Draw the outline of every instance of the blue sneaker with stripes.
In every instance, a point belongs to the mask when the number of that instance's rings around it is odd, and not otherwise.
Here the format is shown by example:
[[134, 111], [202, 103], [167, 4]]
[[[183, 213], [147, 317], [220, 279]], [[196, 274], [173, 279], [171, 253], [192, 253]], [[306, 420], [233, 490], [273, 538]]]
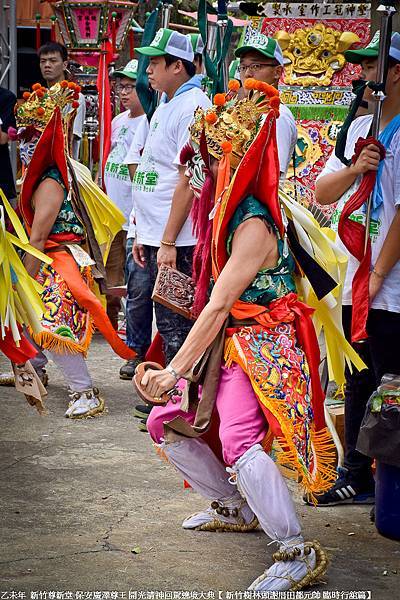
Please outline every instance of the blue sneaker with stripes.
[[[375, 503], [375, 490], [372, 483], [368, 488], [363, 487], [346, 477], [340, 477], [330, 489], [326, 492], [316, 496], [317, 506], [331, 506], [343, 504], [344, 505], [352, 504], [356, 505], [371, 505]], [[308, 504], [312, 505], [313, 503], [305, 495], [303, 499], [307, 505]]]

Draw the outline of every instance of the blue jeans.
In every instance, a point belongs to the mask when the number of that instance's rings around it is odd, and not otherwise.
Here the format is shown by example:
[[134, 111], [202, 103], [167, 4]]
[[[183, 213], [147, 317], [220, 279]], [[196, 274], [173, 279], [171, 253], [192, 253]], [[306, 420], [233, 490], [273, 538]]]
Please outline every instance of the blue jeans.
[[[166, 363], [169, 363], [174, 357], [181, 347], [194, 323], [177, 313], [157, 302], [154, 303], [157, 328], [161, 336], [163, 343], [163, 347]], [[183, 247], [177, 247], [177, 269], [183, 273], [190, 275], [192, 274], [192, 266], [194, 246], [187, 246]], [[158, 247], [143, 245], [147, 268], [150, 274], [151, 286], [153, 288], [158, 274], [157, 257]]]
[[151, 299], [152, 289], [150, 274], [147, 264], [143, 269], [135, 263], [132, 254], [133, 238], [128, 238], [126, 245], [126, 274], [127, 290], [126, 313], [126, 342], [128, 346], [136, 351], [140, 356], [144, 356], [151, 343], [152, 331], [153, 309], [153, 303]]

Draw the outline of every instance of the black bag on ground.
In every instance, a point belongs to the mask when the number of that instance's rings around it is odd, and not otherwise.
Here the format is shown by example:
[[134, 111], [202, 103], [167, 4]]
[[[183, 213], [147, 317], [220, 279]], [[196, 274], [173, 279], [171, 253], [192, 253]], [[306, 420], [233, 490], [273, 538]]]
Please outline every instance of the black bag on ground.
[[382, 377], [381, 384], [376, 392], [373, 393], [368, 402], [366, 410], [361, 426], [356, 449], [365, 455], [393, 466], [400, 467], [400, 376], [396, 375], [387, 374]]

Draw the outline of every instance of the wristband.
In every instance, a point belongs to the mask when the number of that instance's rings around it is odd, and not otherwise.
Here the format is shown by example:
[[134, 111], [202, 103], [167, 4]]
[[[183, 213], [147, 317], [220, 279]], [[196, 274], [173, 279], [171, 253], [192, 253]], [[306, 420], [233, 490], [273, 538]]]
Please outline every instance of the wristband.
[[372, 269], [372, 273], [373, 273], [378, 277], [382, 279], [384, 279], [388, 276], [387, 275], [386, 273], [381, 273], [376, 270], [375, 267]]
[[167, 371], [176, 379], [177, 382], [180, 378], [181, 380], [181, 375], [175, 371], [175, 369], [169, 364], [168, 364], [165, 369]]
[[168, 241], [162, 240], [161, 240], [160, 244], [167, 246], [174, 247], [177, 245], [175, 244], [177, 243]]

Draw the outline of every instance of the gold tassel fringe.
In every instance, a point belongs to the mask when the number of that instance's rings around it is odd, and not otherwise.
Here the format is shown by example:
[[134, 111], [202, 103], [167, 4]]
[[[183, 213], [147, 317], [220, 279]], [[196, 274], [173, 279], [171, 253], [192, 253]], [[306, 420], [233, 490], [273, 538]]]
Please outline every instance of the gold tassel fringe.
[[78, 343], [67, 338], [51, 332], [47, 330], [43, 330], [38, 333], [33, 333], [30, 329], [30, 334], [33, 339], [40, 347], [59, 354], [65, 353], [76, 354], [82, 354], [86, 357], [92, 338], [94, 328], [91, 318], [88, 326], [88, 330], [85, 339], [83, 343]]
[[282, 450], [277, 454], [277, 461], [282, 465], [289, 462], [299, 474], [302, 487], [312, 502], [316, 504], [315, 495], [325, 492], [332, 486], [336, 479], [336, 449], [329, 430], [325, 428], [319, 431], [311, 430], [311, 442], [317, 467], [315, 474], [310, 474], [300, 461], [292, 437], [292, 433], [287, 422], [285, 402], [275, 398], [270, 402], [253, 381], [247, 370], [245, 357], [240, 354], [233, 338], [227, 338], [225, 345], [225, 351], [224, 356], [226, 365], [228, 369], [235, 361], [249, 377], [253, 388], [260, 402], [277, 418], [284, 436], [277, 438]]

